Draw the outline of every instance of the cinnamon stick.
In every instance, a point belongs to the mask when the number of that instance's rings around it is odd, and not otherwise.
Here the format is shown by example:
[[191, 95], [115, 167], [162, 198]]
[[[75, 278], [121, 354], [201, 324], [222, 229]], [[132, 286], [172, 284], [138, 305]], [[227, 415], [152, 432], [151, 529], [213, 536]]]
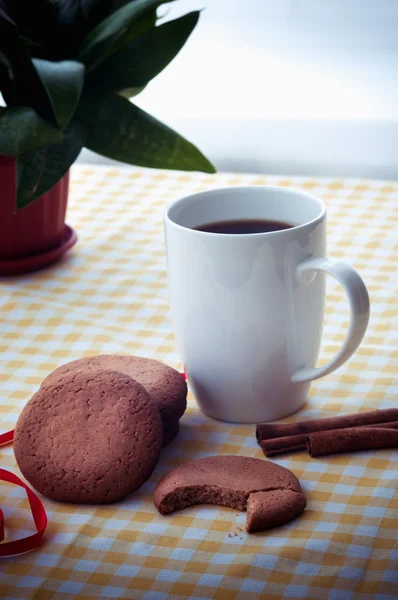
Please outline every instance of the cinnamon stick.
[[282, 454], [298, 452], [299, 451], [305, 451], [306, 449], [306, 442], [292, 446], [275, 449], [272, 449], [266, 450], [261, 446], [265, 455], [265, 456], [270, 457], [278, 456]]
[[278, 438], [263, 440], [261, 440], [260, 444], [261, 448], [266, 456], [275, 456], [279, 454], [283, 454], [297, 451], [306, 450], [306, 439], [308, 434], [298, 434], [300, 435], [289, 436]]
[[398, 408], [379, 410], [319, 419], [314, 419], [296, 423], [272, 423], [258, 424], [256, 430], [256, 434], [258, 442], [262, 440], [297, 435], [303, 433], [308, 434], [314, 432], [342, 428], [362, 426], [398, 420]]
[[398, 430], [378, 427], [355, 427], [326, 431], [321, 431], [312, 433], [307, 436], [306, 445], [309, 453], [311, 457], [317, 457], [340, 453], [378, 449], [398, 448]]
[[[306, 450], [306, 440], [309, 434], [298, 434], [298, 435], [275, 438], [265, 440], [261, 440], [260, 445], [264, 453], [267, 457], [280, 455], [283, 454]], [[398, 421], [392, 421], [394, 422], [378, 423], [365, 426], [373, 428], [376, 427], [383, 428], [398, 429]], [[329, 431], [335, 431], [334, 429]]]

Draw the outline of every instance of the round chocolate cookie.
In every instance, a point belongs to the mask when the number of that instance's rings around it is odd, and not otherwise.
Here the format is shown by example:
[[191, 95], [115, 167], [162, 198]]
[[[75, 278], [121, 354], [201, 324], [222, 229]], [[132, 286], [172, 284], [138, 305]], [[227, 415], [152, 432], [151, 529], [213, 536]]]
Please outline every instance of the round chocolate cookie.
[[175, 432], [179, 420], [185, 412], [187, 401], [187, 386], [185, 380], [178, 371], [156, 360], [133, 356], [111, 355], [100, 355], [80, 359], [70, 362], [54, 370], [43, 382], [42, 386], [52, 382], [62, 375], [75, 369], [86, 370], [111, 369], [128, 375], [143, 385], [150, 394], [153, 401], [159, 409], [164, 427], [165, 439], [173, 439], [174, 435], [168, 433], [168, 429]]
[[162, 448], [163, 430], [159, 412], [144, 387], [127, 375], [112, 370], [82, 371], [76, 369], [46, 384], [34, 395], [22, 411], [15, 428], [14, 449], [16, 460], [23, 475], [33, 487], [44, 495], [55, 500], [79, 503], [107, 503], [120, 500], [139, 488], [150, 476], [157, 462]]
[[247, 532], [253, 532], [278, 526], [287, 522], [299, 515], [306, 507], [306, 500], [301, 491], [300, 483], [294, 474], [286, 468], [265, 460], [243, 456], [229, 455], [219, 455], [193, 460], [180, 465], [162, 477], [154, 491], [153, 497], [154, 503], [159, 512], [165, 515], [188, 506], [199, 504], [215, 504], [248, 511], [247, 524]]

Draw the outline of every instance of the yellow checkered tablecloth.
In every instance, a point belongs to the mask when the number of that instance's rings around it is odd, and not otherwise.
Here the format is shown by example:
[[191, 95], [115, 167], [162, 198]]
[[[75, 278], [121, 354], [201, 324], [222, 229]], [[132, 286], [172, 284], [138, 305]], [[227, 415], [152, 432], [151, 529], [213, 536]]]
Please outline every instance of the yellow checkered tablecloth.
[[[62, 504], [43, 499], [50, 519], [45, 544], [37, 551], [0, 561], [0, 599], [125, 599], [153, 600], [176, 599], [252, 600], [261, 599], [387, 600], [398, 597], [398, 543], [397, 453], [390, 451], [369, 452], [312, 460], [303, 452], [277, 461], [298, 475], [308, 499], [307, 511], [294, 522], [266, 533], [248, 535], [244, 531], [245, 514], [221, 507], [197, 506], [166, 517], [157, 514], [150, 496], [160, 476], [181, 461], [211, 454], [229, 453], [262, 457], [254, 436], [254, 427], [219, 423], [201, 415], [192, 397], [178, 437], [166, 448], [152, 477], [140, 490], [120, 504], [98, 507]], [[12, 428], [23, 406], [48, 372], [66, 361], [96, 353], [134, 353], [162, 360], [179, 367], [168, 311], [162, 220], [163, 209], [173, 198], [214, 185], [273, 184], [303, 188], [323, 198], [329, 209], [329, 255], [349, 261], [363, 275], [371, 296], [371, 319], [366, 338], [354, 358], [332, 375], [313, 383], [307, 405], [292, 420], [397, 406], [397, 278], [398, 182], [315, 179], [222, 174], [214, 176], [161, 172], [142, 169], [74, 166], [68, 220], [81, 236], [78, 245], [58, 265], [28, 276], [0, 280], [1, 432]], [[330, 278], [321, 362], [325, 361], [342, 344], [349, 313], [343, 293]], [[21, 488], [0, 484], [0, 501], [8, 526], [8, 540], [33, 531], [27, 501]], [[18, 473], [11, 446], [0, 449], [3, 467]]]

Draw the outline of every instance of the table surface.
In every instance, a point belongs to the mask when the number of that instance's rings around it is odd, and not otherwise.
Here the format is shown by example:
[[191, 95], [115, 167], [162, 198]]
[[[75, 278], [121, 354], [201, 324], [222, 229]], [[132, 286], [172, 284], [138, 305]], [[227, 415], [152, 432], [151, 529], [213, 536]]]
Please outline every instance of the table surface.
[[[198, 506], [164, 517], [157, 514], [150, 496], [161, 475], [183, 460], [221, 453], [263, 457], [255, 441], [254, 426], [223, 424], [203, 416], [191, 396], [179, 436], [165, 449], [151, 478], [138, 492], [117, 505], [87, 507], [44, 500], [49, 519], [45, 544], [37, 551], [0, 561], [0, 598], [71, 599], [121, 598], [155, 600], [184, 598], [226, 600], [296, 598], [339, 600], [396, 598], [398, 578], [398, 544], [397, 454], [392, 451], [365, 452], [313, 460], [303, 452], [275, 461], [296, 473], [308, 498], [307, 510], [298, 520], [268, 532], [248, 535], [244, 531], [245, 514], [222, 507]], [[0, 404], [1, 432], [12, 428], [24, 404], [49, 372], [62, 363], [86, 355], [102, 353], [132, 353], [163, 360], [173, 366], [180, 367], [171, 329], [166, 283], [162, 217], [163, 207], [175, 197], [214, 185], [259, 184], [269, 183], [302, 188], [322, 197], [328, 206], [329, 255], [348, 261], [362, 273], [371, 297], [371, 321], [364, 341], [354, 357], [338, 371], [312, 384], [307, 404], [288, 421], [391, 407], [397, 403], [397, 270], [398, 182], [271, 177], [227, 174], [212, 176], [127, 168], [77, 166], [73, 169], [68, 222], [79, 232], [79, 243], [59, 264], [35, 274], [1, 280], [0, 314], [1, 394]], [[347, 324], [348, 308], [342, 290], [328, 280], [327, 310], [320, 362], [324, 362], [341, 346]], [[33, 530], [27, 501], [21, 488], [1, 484], [0, 502], [5, 514], [8, 539], [15, 539]], [[11, 446], [1, 449], [2, 467], [18, 473]]]

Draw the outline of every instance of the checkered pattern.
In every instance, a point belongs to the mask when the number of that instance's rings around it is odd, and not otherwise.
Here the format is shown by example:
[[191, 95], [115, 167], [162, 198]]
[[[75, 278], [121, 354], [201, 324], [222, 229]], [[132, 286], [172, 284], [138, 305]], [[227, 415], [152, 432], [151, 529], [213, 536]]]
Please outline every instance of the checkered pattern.
[[[167, 517], [158, 515], [150, 496], [160, 476], [181, 461], [220, 452], [263, 457], [255, 441], [254, 427], [218, 423], [202, 415], [191, 398], [178, 438], [166, 448], [152, 477], [139, 491], [120, 504], [101, 507], [83, 507], [44, 500], [50, 521], [45, 545], [40, 550], [0, 562], [0, 597], [43, 600], [128, 598], [148, 600], [181, 599], [248, 600], [261, 599], [387, 600], [398, 597], [397, 492], [397, 453], [388, 450], [312, 460], [304, 453], [275, 461], [291, 469], [299, 477], [308, 498], [308, 508], [298, 520], [269, 532], [252, 535], [244, 533], [245, 514], [221, 507], [196, 506]], [[162, 217], [164, 206], [176, 197], [215, 185], [273, 184], [303, 188], [325, 199], [329, 212], [329, 252], [332, 257], [346, 259], [362, 273], [370, 292], [372, 311], [368, 334], [354, 357], [336, 373], [313, 383], [307, 404], [293, 420], [395, 406], [397, 397], [397, 278], [398, 182], [290, 178], [221, 174], [214, 177], [123, 168], [75, 166], [73, 172], [68, 222], [79, 232], [79, 244], [61, 262], [47, 270], [24, 277], [3, 279], [0, 303], [0, 355], [2, 359], [0, 414], [2, 431], [12, 428], [22, 407], [47, 373], [62, 363], [86, 355], [100, 353], [137, 353], [179, 366], [170, 323], [166, 285]], [[325, 362], [342, 345], [349, 311], [342, 290], [329, 278], [326, 321], [321, 362]], [[0, 500], [8, 525], [9, 540], [33, 530], [23, 490], [2, 484], [0, 488]], [[1, 449], [2, 466], [18, 473], [11, 447]]]

